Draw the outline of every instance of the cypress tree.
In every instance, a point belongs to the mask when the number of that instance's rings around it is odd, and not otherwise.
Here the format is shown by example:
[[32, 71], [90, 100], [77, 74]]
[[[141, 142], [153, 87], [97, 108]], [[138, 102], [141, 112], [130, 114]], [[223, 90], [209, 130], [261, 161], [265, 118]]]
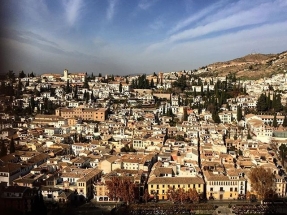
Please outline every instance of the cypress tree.
[[270, 92], [269, 90], [267, 98], [267, 103], [268, 109], [269, 111], [272, 107], [272, 103], [270, 97]]
[[208, 84], [207, 87], [206, 97], [209, 98], [210, 95], [209, 86]]
[[275, 101], [273, 103], [273, 107], [275, 112], [279, 112], [283, 110], [283, 106], [281, 102], [281, 95], [279, 94], [275, 96]]
[[203, 84], [201, 82], [201, 96], [203, 96]]
[[86, 96], [86, 103], [88, 103], [90, 98], [90, 95], [87, 91]]
[[1, 148], [0, 157], [6, 156], [7, 154], [7, 149], [4, 142], [2, 140], [1, 142]]
[[184, 107], [183, 117], [183, 121], [187, 121], [188, 119], [187, 109], [185, 108]]
[[242, 110], [241, 106], [238, 106], [237, 109], [237, 121], [240, 121], [242, 118]]
[[150, 86], [152, 88], [154, 88], [154, 83], [153, 79], [151, 79]]
[[69, 80], [67, 80], [66, 89], [66, 93], [70, 93], [70, 87]]
[[262, 93], [259, 98], [258, 98], [256, 107], [257, 111], [262, 112], [267, 111], [268, 106], [267, 105], [267, 99], [266, 95]]
[[216, 123], [220, 123], [221, 121], [217, 111], [214, 111], [212, 114], [212, 118], [215, 124]]
[[274, 114], [273, 122], [272, 125], [273, 127], [277, 127], [278, 125], [277, 119], [276, 118], [276, 114]]
[[15, 143], [13, 138], [12, 136], [10, 143], [10, 144], [9, 148], [10, 146], [9, 150], [10, 154], [15, 152]]
[[285, 114], [282, 126], [285, 127], [287, 127], [287, 118]]
[[122, 83], [120, 81], [119, 88], [119, 92], [122, 92]]
[[164, 104], [163, 109], [162, 113], [163, 111], [163, 115], [166, 113], [165, 106]]

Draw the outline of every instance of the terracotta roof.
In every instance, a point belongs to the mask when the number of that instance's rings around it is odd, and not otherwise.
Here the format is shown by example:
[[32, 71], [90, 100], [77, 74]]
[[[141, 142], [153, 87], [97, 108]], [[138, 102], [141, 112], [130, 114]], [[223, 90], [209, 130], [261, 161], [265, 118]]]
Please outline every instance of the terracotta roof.
[[20, 172], [21, 166], [20, 164], [8, 163], [3, 166], [0, 166], [0, 172], [12, 173], [13, 172], [17, 170], [19, 170]]
[[204, 184], [204, 180], [202, 178], [198, 177], [157, 177], [148, 181], [148, 184]]

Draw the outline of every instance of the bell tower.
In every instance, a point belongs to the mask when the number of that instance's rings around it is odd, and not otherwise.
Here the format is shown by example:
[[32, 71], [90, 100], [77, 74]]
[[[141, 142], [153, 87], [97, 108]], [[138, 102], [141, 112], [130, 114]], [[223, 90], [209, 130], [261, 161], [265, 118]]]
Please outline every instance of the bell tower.
[[66, 68], [64, 71], [64, 80], [67, 81], [68, 79], [68, 70]]

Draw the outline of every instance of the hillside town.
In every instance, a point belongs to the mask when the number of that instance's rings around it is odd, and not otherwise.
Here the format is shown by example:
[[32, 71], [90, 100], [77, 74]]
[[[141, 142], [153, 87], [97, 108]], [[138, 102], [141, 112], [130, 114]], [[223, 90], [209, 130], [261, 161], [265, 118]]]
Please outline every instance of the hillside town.
[[287, 180], [286, 167], [287, 143], [287, 72], [255, 80], [241, 79], [231, 72], [226, 76], [206, 76], [207, 66], [196, 70], [124, 76], [80, 73], [71, 73], [66, 69], [60, 74], [53, 73], [38, 75], [31, 73], [9, 71], [1, 82], [0, 91], [0, 185], [1, 195], [0, 208], [14, 208], [21, 212], [40, 211], [32, 205], [36, 202], [66, 204], [78, 202], [122, 202], [126, 204], [165, 201], [176, 203], [188, 202], [192, 203], [218, 201], [259, 201], [269, 199], [287, 198]]

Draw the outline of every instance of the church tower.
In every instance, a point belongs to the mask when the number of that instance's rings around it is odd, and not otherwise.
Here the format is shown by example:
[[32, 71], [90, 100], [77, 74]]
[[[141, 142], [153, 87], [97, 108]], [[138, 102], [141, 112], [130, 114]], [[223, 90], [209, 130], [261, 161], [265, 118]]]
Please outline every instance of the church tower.
[[64, 80], [67, 81], [68, 79], [68, 70], [66, 68], [64, 71]]

